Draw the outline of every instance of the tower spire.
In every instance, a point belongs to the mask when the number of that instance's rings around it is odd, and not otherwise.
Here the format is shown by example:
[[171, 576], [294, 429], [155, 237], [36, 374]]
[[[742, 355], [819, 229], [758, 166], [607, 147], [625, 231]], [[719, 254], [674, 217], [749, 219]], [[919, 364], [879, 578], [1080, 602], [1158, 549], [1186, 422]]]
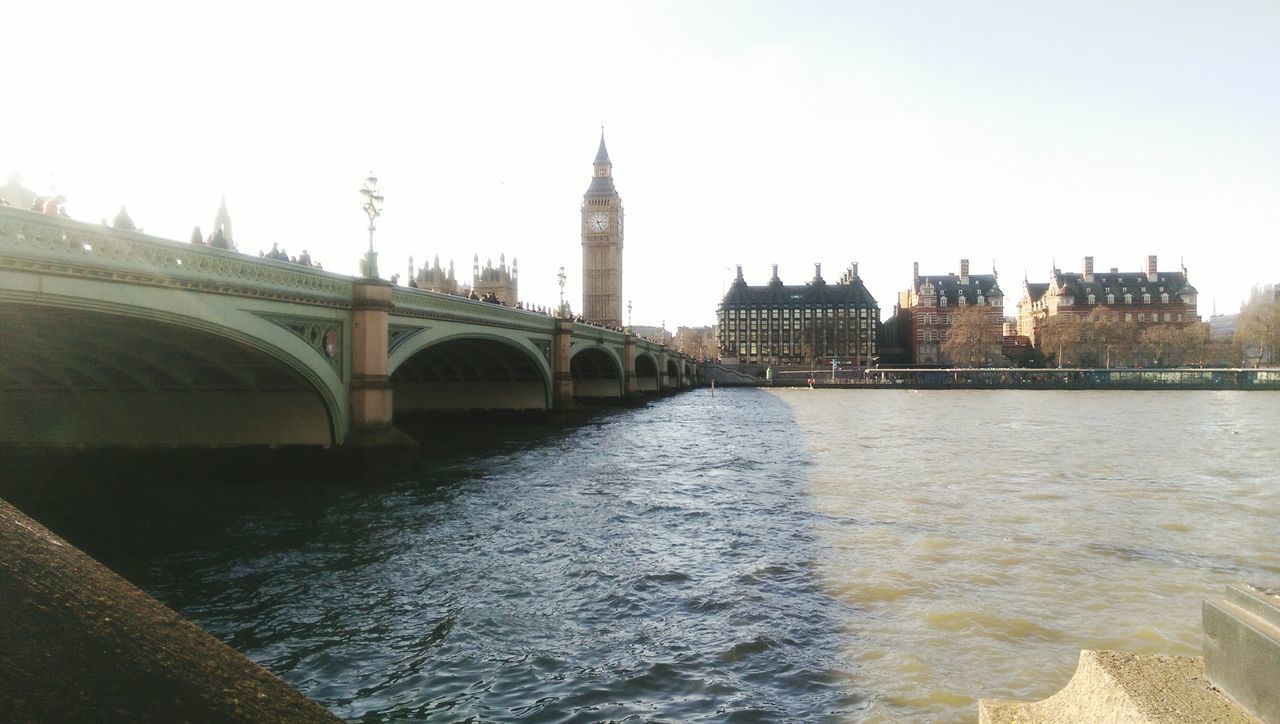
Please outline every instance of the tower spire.
[[611, 164], [606, 147], [604, 135], [604, 128], [602, 124], [601, 129], [601, 136], [598, 151], [594, 161], [595, 164]]

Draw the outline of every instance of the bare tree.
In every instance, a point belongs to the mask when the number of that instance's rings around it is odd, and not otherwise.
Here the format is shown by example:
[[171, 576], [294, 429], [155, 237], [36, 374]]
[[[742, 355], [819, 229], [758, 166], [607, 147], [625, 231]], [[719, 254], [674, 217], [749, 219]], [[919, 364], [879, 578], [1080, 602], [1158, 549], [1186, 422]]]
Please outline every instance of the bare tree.
[[1037, 331], [1037, 339], [1043, 352], [1047, 355], [1056, 358], [1056, 366], [1063, 367], [1064, 361], [1071, 363], [1070, 357], [1081, 337], [1084, 327], [1084, 323], [1081, 317], [1069, 314], [1059, 314], [1047, 318]]
[[1154, 367], [1167, 367], [1176, 365], [1182, 357], [1187, 339], [1182, 328], [1167, 324], [1159, 324], [1142, 330], [1140, 344], [1143, 349], [1150, 354]]
[[990, 307], [983, 305], [970, 305], [951, 316], [948, 336], [941, 344], [941, 351], [957, 365], [973, 367], [988, 364], [998, 355], [1001, 341], [998, 324], [994, 320]]
[[1086, 320], [1085, 343], [1094, 353], [1096, 358], [1102, 358], [1105, 367], [1110, 368], [1114, 362], [1123, 362], [1131, 358], [1134, 346], [1138, 337], [1136, 325], [1132, 322], [1123, 320], [1120, 313], [1108, 307], [1099, 307], [1089, 314]]
[[1276, 295], [1274, 287], [1255, 287], [1250, 298], [1242, 308], [1237, 323], [1235, 339], [1242, 349], [1244, 356], [1252, 360], [1255, 368], [1265, 361], [1274, 363], [1280, 350], [1280, 299]]

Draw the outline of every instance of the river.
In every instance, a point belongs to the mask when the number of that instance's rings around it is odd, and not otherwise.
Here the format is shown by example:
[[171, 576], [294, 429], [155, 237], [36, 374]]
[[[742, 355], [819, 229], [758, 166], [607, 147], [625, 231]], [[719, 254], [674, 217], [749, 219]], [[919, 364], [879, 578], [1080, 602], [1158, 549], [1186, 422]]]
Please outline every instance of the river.
[[119, 503], [106, 522], [67, 501], [41, 504], [55, 527], [166, 603], [345, 718], [368, 720], [531, 720], [892, 721], [975, 720], [978, 697], [1043, 699], [1067, 682], [1082, 647], [1190, 655], [1200, 653], [1200, 602], [1236, 580], [1275, 585], [1280, 578], [1280, 395], [1268, 392], [1158, 392], [722, 389], [693, 391], [639, 408], [600, 413], [585, 424], [554, 429], [478, 426], [447, 441], [418, 474], [380, 485], [235, 480], [188, 490], [164, 480], [143, 502]]

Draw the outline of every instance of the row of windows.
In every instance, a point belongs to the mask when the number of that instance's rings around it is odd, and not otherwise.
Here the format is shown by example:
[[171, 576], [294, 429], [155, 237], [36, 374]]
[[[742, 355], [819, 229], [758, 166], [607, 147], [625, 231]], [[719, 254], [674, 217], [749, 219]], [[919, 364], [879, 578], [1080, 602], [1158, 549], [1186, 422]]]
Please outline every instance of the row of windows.
[[[954, 316], [950, 314], [943, 315], [926, 313], [919, 316], [919, 323], [927, 325], [934, 324], [950, 325], [954, 323]], [[993, 326], [1002, 323], [1002, 317], [994, 314], [990, 316], [990, 320]]]
[[[931, 296], [922, 296], [919, 301], [919, 306], [928, 307], [935, 307], [933, 306], [945, 307], [949, 306], [948, 297], [942, 297], [936, 300]], [[1001, 297], [992, 297], [990, 300], [990, 306], [996, 307], [1004, 305]], [[987, 304], [987, 298], [982, 295], [978, 295], [976, 304], [980, 306]], [[966, 298], [962, 296], [958, 300], [958, 306], [967, 306], [968, 302]]]
[[[721, 347], [729, 354], [777, 357], [799, 357], [805, 355], [806, 350], [799, 346], [792, 346], [786, 345], [778, 347], [763, 345], [742, 343], [736, 345], [729, 345]], [[842, 348], [833, 355], [831, 350], [820, 348], [815, 351], [814, 355], [820, 357], [851, 357], [859, 355], [869, 356], [875, 353], [875, 346], [871, 344], [864, 344], [859, 347]]]
[[775, 319], [825, 317], [844, 317], [857, 316], [863, 319], [871, 318], [873, 310], [868, 308], [855, 309], [828, 307], [826, 308], [785, 308], [780, 311], [776, 308], [767, 310], [726, 309], [721, 311], [721, 318], [731, 320], [760, 319], [764, 318]]

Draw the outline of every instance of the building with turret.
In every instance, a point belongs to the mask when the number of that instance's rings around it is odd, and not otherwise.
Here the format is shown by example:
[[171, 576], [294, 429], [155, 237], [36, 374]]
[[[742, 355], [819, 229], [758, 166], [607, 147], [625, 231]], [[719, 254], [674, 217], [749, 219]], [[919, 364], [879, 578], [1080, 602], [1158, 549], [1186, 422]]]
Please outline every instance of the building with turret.
[[862, 366], [872, 365], [878, 353], [879, 306], [858, 275], [858, 265], [854, 262], [835, 284], [827, 284], [821, 274], [821, 264], [815, 264], [815, 278], [802, 285], [784, 285], [778, 275], [778, 267], [774, 264], [772, 278], [764, 286], [751, 286], [746, 283], [741, 266], [737, 266], [737, 276], [717, 309], [719, 357], [726, 364], [829, 364], [834, 360], [843, 365]]
[[459, 285], [455, 275], [454, 262], [450, 261], [447, 270], [442, 268], [438, 254], [430, 265], [425, 264], [419, 269], [415, 268], [413, 258], [409, 258], [409, 275], [410, 285], [429, 291], [456, 295], [460, 293]]
[[920, 365], [949, 364], [953, 362], [944, 351], [942, 343], [950, 338], [950, 331], [958, 315], [974, 306], [982, 307], [990, 329], [990, 335], [997, 345], [1004, 335], [1003, 323], [1004, 296], [998, 284], [998, 275], [993, 267], [992, 274], [970, 274], [969, 259], [961, 259], [959, 272], [942, 275], [920, 275], [918, 262], [913, 263], [912, 286], [900, 293], [895, 315], [895, 323], [910, 357], [910, 363]]
[[486, 260], [486, 265], [482, 270], [479, 264], [478, 254], [473, 259], [473, 272], [472, 291], [482, 299], [492, 294], [500, 303], [510, 306], [515, 306], [518, 301], [518, 274], [516, 262], [514, 257], [510, 266], [506, 265], [505, 254], [501, 254], [498, 266], [494, 266], [491, 260]]
[[1041, 347], [1040, 331], [1047, 321], [1060, 314], [1084, 318], [1099, 308], [1110, 309], [1117, 317], [1117, 321], [1133, 323], [1138, 334], [1150, 328], [1162, 325], [1185, 326], [1199, 322], [1197, 290], [1189, 283], [1186, 267], [1174, 272], [1160, 272], [1157, 267], [1157, 255], [1149, 255], [1141, 271], [1122, 271], [1114, 267], [1106, 272], [1095, 272], [1093, 256], [1084, 256], [1082, 273], [1063, 272], [1057, 268], [1051, 269], [1048, 283], [1033, 283], [1024, 279], [1024, 290], [1018, 306], [1018, 334], [1028, 336], [1036, 347]]
[[591, 323], [615, 327], [622, 327], [623, 296], [622, 288], [623, 207], [612, 178], [612, 165], [606, 148], [603, 131], [594, 164], [593, 178], [584, 197], [581, 209], [581, 233], [583, 253], [583, 318]]
[[218, 236], [220, 234], [227, 244], [227, 248], [233, 249], [237, 249], [232, 232], [232, 224], [226, 204], [225, 195], [223, 195], [220, 201], [220, 205], [215, 217], [211, 231], [211, 238]]

